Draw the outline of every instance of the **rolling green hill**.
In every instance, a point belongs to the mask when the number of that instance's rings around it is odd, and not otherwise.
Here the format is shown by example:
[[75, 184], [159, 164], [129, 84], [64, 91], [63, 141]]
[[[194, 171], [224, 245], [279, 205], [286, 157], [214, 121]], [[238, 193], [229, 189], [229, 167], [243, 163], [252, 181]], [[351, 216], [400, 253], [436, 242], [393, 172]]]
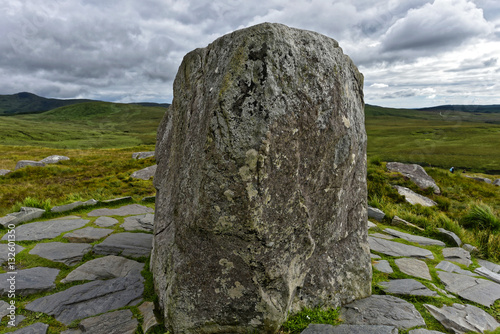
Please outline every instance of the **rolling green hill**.
[[11, 95], [0, 95], [0, 115], [10, 115], [42, 112], [63, 106], [79, 103], [92, 101], [93, 100], [73, 99], [69, 100], [53, 99], [44, 98], [31, 93], [23, 92]]

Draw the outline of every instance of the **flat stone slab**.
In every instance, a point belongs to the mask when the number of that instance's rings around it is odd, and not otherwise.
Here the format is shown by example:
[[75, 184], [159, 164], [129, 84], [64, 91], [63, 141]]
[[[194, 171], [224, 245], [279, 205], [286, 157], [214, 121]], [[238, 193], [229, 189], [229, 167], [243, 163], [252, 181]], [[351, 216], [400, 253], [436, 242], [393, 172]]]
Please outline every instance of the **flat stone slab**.
[[73, 231], [64, 235], [63, 238], [67, 239], [70, 243], [91, 243], [95, 241], [100, 240], [115, 231], [111, 229], [99, 228], [89, 227], [85, 227], [85, 228]]
[[413, 258], [400, 258], [395, 260], [395, 263], [398, 267], [400, 271], [408, 275], [428, 280], [432, 281], [432, 278], [430, 274], [429, 269], [427, 265], [424, 261]]
[[426, 326], [425, 321], [416, 309], [414, 305], [394, 296], [382, 295], [373, 295], [370, 297], [358, 300], [344, 306], [341, 310], [341, 318], [345, 324], [366, 325], [381, 325], [394, 326], [400, 329], [407, 329], [418, 326]]
[[410, 334], [447, 334], [439, 331], [429, 330], [420, 328], [418, 329], [411, 330], [407, 333]]
[[2, 300], [0, 300], [0, 319], [9, 314], [9, 312], [10, 312], [8, 308], [10, 305], [10, 304]]
[[159, 324], [154, 313], [154, 303], [152, 302], [143, 302], [138, 308], [143, 317], [143, 322], [142, 329], [144, 333], [147, 333], [149, 329]]
[[42, 162], [29, 160], [21, 160], [19, 161], [18, 161], [15, 167], [15, 171], [16, 170], [29, 166], [34, 167], [43, 167], [46, 165]]
[[384, 231], [384, 232], [396, 237], [424, 246], [436, 245], [445, 247], [446, 245], [444, 242], [437, 240], [425, 237], [410, 234], [398, 231], [393, 229], [387, 228]]
[[376, 228], [378, 227], [377, 224], [374, 223], [370, 221], [367, 222], [368, 228], [369, 229]]
[[381, 259], [381, 256], [374, 254], [370, 253], [370, 258], [373, 259]]
[[435, 259], [431, 251], [418, 247], [404, 244], [392, 241], [371, 237], [369, 236], [368, 238], [370, 249], [377, 252], [387, 255], [399, 257], [411, 257], [424, 258]]
[[85, 319], [80, 322], [79, 327], [82, 333], [103, 334], [110, 334], [114, 333], [127, 334], [132, 334], [136, 333], [138, 322], [133, 316], [132, 312], [128, 309], [106, 313], [98, 316]]
[[10, 173], [12, 171], [10, 170], [4, 169], [0, 169], [0, 176], [4, 176]]
[[478, 259], [477, 261], [481, 266], [486, 268], [495, 273], [500, 273], [500, 265], [497, 264], [486, 260]]
[[78, 201], [69, 204], [58, 206], [51, 208], [51, 212], [64, 212], [76, 209], [81, 207], [92, 206], [97, 204], [98, 202], [97, 200], [91, 199], [92, 200], [84, 201], [86, 202]]
[[39, 322], [36, 323], [31, 325], [20, 329], [10, 333], [14, 334], [46, 334], [48, 329], [49, 325]]
[[89, 261], [80, 266], [68, 274], [65, 278], [61, 280], [62, 283], [66, 283], [74, 281], [93, 280], [101, 280], [122, 277], [132, 274], [140, 275], [140, 272], [144, 269], [144, 264], [118, 256], [111, 255]]
[[478, 276], [471, 272], [472, 271], [465, 270], [461, 268], [457, 265], [447, 261], [442, 261], [434, 268], [439, 269], [448, 272], [471, 276]]
[[471, 277], [469, 276], [439, 271], [437, 273], [439, 278], [445, 285], [446, 290], [457, 294], [463, 298], [480, 304], [489, 307], [497, 300], [500, 299], [500, 284], [495, 283], [485, 279]]
[[437, 205], [438, 204], [434, 201], [424, 196], [418, 194], [414, 192], [410, 189], [405, 187], [398, 186], [394, 186], [397, 190], [399, 194], [405, 197], [406, 201], [413, 205], [419, 204], [423, 206], [430, 207]]
[[123, 232], [121, 233], [113, 234], [100, 243], [94, 246], [94, 251], [96, 254], [107, 255], [119, 255], [135, 257], [149, 256], [152, 248], [152, 242], [153, 236], [152, 234]]
[[20, 211], [18, 212], [7, 214], [7, 216], [0, 218], [0, 222], [5, 228], [10, 224], [18, 225], [18, 224], [39, 218], [45, 213], [45, 210], [39, 208], [25, 207], [21, 207]]
[[468, 267], [471, 263], [472, 265], [471, 257], [470, 253], [464, 249], [459, 247], [453, 247], [449, 248], [444, 248], [442, 251], [443, 257], [444, 255], [445, 260], [449, 261], [453, 261], [464, 265]]
[[385, 213], [379, 209], [377, 208], [372, 207], [368, 205], [367, 208], [368, 213], [368, 217], [376, 220], [380, 222], [381, 221], [382, 221], [385, 216]]
[[395, 237], [390, 235], [379, 233], [371, 233], [370, 236], [378, 238], [386, 239], [387, 240], [391, 240], [395, 239]]
[[154, 219], [154, 214], [146, 214], [142, 215], [132, 216], [124, 218], [124, 222], [121, 226], [127, 231], [133, 231], [137, 230], [140, 231], [153, 232], [154, 226], [153, 227]]
[[373, 263], [373, 267], [377, 269], [377, 270], [381, 272], [390, 274], [393, 273], [393, 270], [390, 264], [387, 260], [378, 260], [380, 261], [376, 261]]
[[[54, 238], [65, 232], [80, 228], [87, 224], [90, 220], [78, 219], [58, 219], [46, 221], [35, 222], [22, 225], [16, 228], [16, 241], [37, 240], [35, 241]], [[1, 240], [7, 240], [7, 235], [4, 235]]]
[[436, 184], [433, 178], [428, 175], [424, 169], [420, 165], [414, 164], [406, 164], [398, 162], [387, 162], [386, 166], [387, 170], [392, 171], [398, 172], [412, 180], [420, 189], [433, 188], [435, 194], [441, 194], [440, 188]]
[[155, 151], [149, 151], [147, 152], [136, 152], [132, 154], [132, 159], [143, 159], [155, 156]]
[[[11, 255], [13, 255], [13, 254], [9, 254], [13, 250], [12, 247], [7, 244], [0, 244], [0, 264], [5, 262], [10, 258], [16, 257]], [[21, 251], [25, 249], [25, 248], [21, 246], [16, 244], [14, 250], [14, 255], [18, 255]]]
[[462, 241], [461, 240], [455, 233], [442, 228], [437, 228], [437, 230], [451, 242], [454, 243], [455, 246], [459, 247], [462, 245]]
[[59, 162], [62, 161], [70, 160], [70, 158], [66, 156], [56, 155], [51, 155], [39, 161], [45, 164], [54, 164]]
[[131, 201], [133, 199], [132, 196], [124, 196], [126, 197], [122, 197], [105, 200], [101, 201], [102, 203], [109, 204], [115, 204], [123, 202]]
[[480, 267], [475, 269], [475, 273], [476, 273], [493, 281], [497, 283], [500, 283], [500, 274], [494, 272], [490, 270], [485, 267]]
[[40, 243], [35, 246], [32, 250], [30, 250], [29, 254], [36, 255], [52, 261], [59, 262], [63, 263], [69, 266], [73, 266], [80, 262], [85, 254], [91, 251], [92, 246], [87, 244], [72, 244], [57, 242], [52, 242], [50, 243]]
[[378, 283], [386, 293], [405, 295], [422, 296], [428, 296], [435, 297], [439, 295], [436, 292], [431, 290], [426, 287], [421, 283], [413, 279], [396, 279], [392, 280]]
[[15, 275], [8, 273], [0, 274], [0, 295], [5, 296], [10, 292], [10, 283], [9, 279], [13, 276], [15, 276], [15, 295], [25, 296], [40, 292], [51, 290], [55, 288], [55, 279], [59, 273], [59, 269], [40, 267], [26, 269], [20, 270], [19, 269]]
[[124, 206], [114, 209], [103, 208], [94, 210], [86, 215], [90, 217], [97, 216], [124, 216], [144, 214], [149, 213], [153, 213], [154, 211], [153, 209], [148, 207], [137, 204], [132, 204]]
[[451, 306], [443, 306], [441, 309], [433, 305], [424, 304], [424, 306], [431, 314], [435, 318], [447, 329], [456, 332], [454, 333], [477, 332], [483, 333], [486, 331], [492, 331], [499, 327], [500, 325], [493, 317], [481, 309], [471, 305], [454, 304]]
[[130, 177], [133, 178], [135, 178], [143, 180], [148, 180], [153, 177], [154, 177], [155, 173], [156, 173], [157, 165], [153, 165], [137, 171], [133, 172]]
[[25, 309], [35, 312], [42, 312], [53, 316], [59, 321], [68, 326], [72, 321], [81, 319], [127, 306], [131, 305], [135, 305], [142, 299], [142, 295], [144, 288], [144, 279], [139, 275], [128, 275], [128, 276], [107, 280], [98, 280], [80, 285], [74, 286], [66, 290], [47, 296], [37, 299], [25, 306]]
[[397, 216], [394, 216], [391, 222], [391, 224], [397, 226], [401, 226], [410, 227], [421, 231], [425, 231], [424, 229], [403, 219]]
[[116, 219], [111, 217], [100, 216], [102, 217], [97, 218], [94, 222], [97, 226], [104, 227], [109, 227], [117, 224], [120, 222]]
[[334, 326], [327, 324], [310, 324], [301, 334], [398, 334], [398, 330], [395, 326], [373, 325], [343, 325]]

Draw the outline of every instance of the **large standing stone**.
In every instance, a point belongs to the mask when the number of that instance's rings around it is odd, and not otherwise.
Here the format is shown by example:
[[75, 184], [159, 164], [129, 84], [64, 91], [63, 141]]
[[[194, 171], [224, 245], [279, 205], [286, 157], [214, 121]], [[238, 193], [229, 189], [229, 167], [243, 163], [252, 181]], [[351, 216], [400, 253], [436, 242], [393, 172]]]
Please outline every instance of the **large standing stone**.
[[[75, 229], [80, 228], [87, 224], [90, 220], [78, 219], [55, 219], [55, 220], [35, 222], [23, 225], [16, 228], [16, 240], [19, 241], [52, 239], [58, 236], [62, 233]], [[1, 240], [7, 240], [8, 236], [6, 233]]]
[[385, 167], [390, 171], [395, 171], [400, 173], [407, 177], [415, 183], [419, 188], [424, 189], [429, 188], [433, 188], [435, 194], [441, 194], [440, 188], [436, 184], [433, 178], [429, 176], [426, 172], [420, 165], [414, 164], [407, 164], [396, 162], [388, 162]]
[[223, 36], [204, 49], [196, 49], [185, 56], [174, 83], [174, 99], [159, 128], [156, 152], [158, 166], [154, 181], [157, 190], [154, 245], [152, 264], [156, 289], [167, 327], [175, 333], [275, 332], [291, 311], [322, 305], [335, 306], [370, 295], [371, 269], [367, 239], [366, 184], [366, 141], [362, 93], [363, 77], [334, 40], [316, 33], [266, 23]]

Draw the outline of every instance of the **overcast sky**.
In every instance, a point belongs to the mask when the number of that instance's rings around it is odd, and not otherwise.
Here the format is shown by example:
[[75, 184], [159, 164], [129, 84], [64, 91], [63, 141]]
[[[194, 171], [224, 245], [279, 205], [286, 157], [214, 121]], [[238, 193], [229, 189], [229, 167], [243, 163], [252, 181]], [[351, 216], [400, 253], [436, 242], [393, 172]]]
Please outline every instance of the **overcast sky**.
[[500, 0], [268, 0], [264, 1], [222, 0], [121, 0], [1, 0], [0, 8], [0, 95], [28, 91], [45, 97], [64, 98], [87, 98], [118, 102], [145, 101], [172, 102], [172, 83], [183, 56], [195, 48], [204, 47], [218, 37], [237, 29], [265, 22], [275, 22], [324, 34], [337, 40], [365, 76], [365, 102], [388, 107], [421, 107], [445, 104], [500, 104]]

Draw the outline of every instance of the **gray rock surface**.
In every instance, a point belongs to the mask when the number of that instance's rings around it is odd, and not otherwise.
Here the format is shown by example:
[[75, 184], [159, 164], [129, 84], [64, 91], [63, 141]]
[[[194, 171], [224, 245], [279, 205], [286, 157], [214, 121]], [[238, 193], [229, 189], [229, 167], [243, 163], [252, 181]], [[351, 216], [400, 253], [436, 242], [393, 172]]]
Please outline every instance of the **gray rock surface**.
[[29, 166], [34, 167], [43, 167], [46, 165], [42, 162], [29, 160], [21, 160], [17, 162], [15, 169], [16, 170]]
[[398, 172], [412, 180], [420, 189], [433, 188], [435, 194], [441, 194], [440, 188], [436, 184], [433, 178], [429, 176], [426, 172], [420, 165], [414, 164], [407, 164], [396, 162], [387, 162], [386, 167], [389, 171], [393, 171]]
[[381, 256], [374, 254], [370, 254], [370, 258], [373, 259], [381, 259]]
[[129, 275], [127, 276], [103, 281], [99, 280], [71, 287], [63, 291], [54, 294], [39, 298], [29, 303], [25, 307], [26, 309], [34, 312], [40, 312], [52, 315], [59, 321], [67, 325], [73, 321], [113, 310], [130, 305], [136, 305], [141, 299], [144, 288], [142, 275]]
[[454, 233], [445, 229], [441, 228], [437, 228], [437, 230], [451, 242], [454, 243], [455, 246], [460, 247], [462, 244], [462, 242], [460, 238]]
[[[21, 207], [20, 211], [18, 212], [7, 214], [1, 222], [4, 227], [6, 227], [10, 224], [18, 225], [19, 224], [31, 220], [39, 218], [45, 213], [45, 210], [37, 208], [27, 207]], [[12, 218], [9, 217], [14, 217]]]
[[[13, 245], [9, 246], [8, 244], [0, 244], [0, 264], [7, 261], [9, 257], [12, 258], [13, 258], [13, 256], [8, 254], [14, 249], [12, 249]], [[19, 254], [23, 249], [24, 251], [24, 247], [21, 246], [17, 244], [16, 243], [14, 251], [15, 255]]]
[[456, 247], [453, 247], [449, 248], [444, 248], [442, 251], [443, 257], [444, 255], [445, 260], [450, 261], [456, 262], [464, 265], [468, 267], [471, 263], [472, 265], [471, 257], [470, 253], [464, 249], [462, 248]]
[[147, 214], [143, 215], [139, 215], [135, 216], [127, 217], [124, 219], [124, 223], [120, 226], [122, 227], [127, 231], [140, 231], [153, 232], [154, 214]]
[[500, 283], [500, 274], [494, 272], [490, 270], [485, 267], [479, 267], [474, 270], [475, 272], [476, 273], [481, 275], [497, 283]]
[[128, 309], [106, 313], [98, 316], [85, 319], [80, 322], [79, 327], [84, 333], [101, 334], [135, 334], [139, 322], [133, 316], [132, 312]]
[[94, 246], [94, 253], [102, 255], [122, 255], [136, 258], [145, 256], [149, 256], [150, 252], [151, 252], [153, 235], [152, 234], [123, 232], [121, 233], [113, 234], [108, 237], [102, 242]]
[[10, 304], [2, 300], [0, 300], [0, 319], [9, 314], [9, 309], [7, 308], [11, 305]]
[[397, 334], [398, 330], [395, 326], [372, 325], [342, 325], [334, 326], [326, 324], [311, 324], [300, 334]]
[[406, 233], [392, 229], [388, 228], [387, 227], [384, 231], [384, 232], [399, 238], [424, 246], [436, 245], [439, 246], [446, 246], [446, 244], [442, 241], [429, 238]]
[[419, 204], [426, 207], [431, 207], [437, 205], [437, 203], [430, 199], [424, 196], [418, 194], [408, 188], [399, 186], [394, 186], [397, 190], [399, 194], [405, 197], [406, 201], [413, 205], [418, 204]]
[[391, 273], [393, 273], [393, 270], [390, 264], [387, 260], [379, 260], [381, 261], [376, 261], [373, 263], [373, 267], [377, 269], [379, 271], [390, 274]]
[[148, 180], [155, 175], [157, 167], [157, 165], [153, 165], [137, 171], [133, 172], [130, 177], [144, 180]]
[[391, 222], [391, 224], [395, 226], [399, 226], [408, 227], [420, 230], [420, 231], [424, 231], [424, 229], [401, 218], [397, 216], [394, 216]]
[[53, 242], [49, 243], [40, 243], [35, 246], [29, 253], [35, 255], [48, 259], [52, 261], [59, 262], [63, 263], [69, 266], [73, 266], [82, 260], [83, 256], [91, 250], [92, 246], [87, 244], [72, 244], [57, 242]]
[[72, 232], [66, 233], [63, 237], [72, 243], [91, 243], [95, 241], [99, 240], [111, 234], [114, 230], [110, 229], [100, 228], [88, 227], [84, 227], [86, 228], [76, 230]]
[[469, 244], [464, 244], [463, 243], [462, 248], [472, 254], [476, 254], [478, 253], [478, 249], [474, 246]]
[[142, 329], [145, 334], [151, 328], [159, 324], [154, 313], [154, 303], [152, 302], [143, 302], [138, 308], [140, 312], [143, 317], [143, 320]]
[[38, 322], [28, 326], [20, 329], [9, 333], [16, 334], [46, 334], [48, 329], [49, 325], [39, 322]]
[[480, 259], [477, 260], [477, 261], [479, 265], [480, 265], [486, 268], [495, 273], [500, 273], [500, 265], [486, 260]]
[[370, 221], [368, 221], [368, 229], [376, 228], [378, 227], [377, 224], [374, 223]]
[[9, 273], [0, 274], [0, 293], [2, 296], [6, 296], [10, 290], [10, 285], [12, 276], [15, 276], [15, 292], [16, 296], [25, 296], [40, 292], [52, 290], [55, 286], [55, 280], [59, 272], [59, 269], [40, 267], [19, 270], [13, 275]]
[[500, 186], [500, 179], [496, 179], [491, 183], [497, 186]]
[[377, 252], [387, 255], [399, 257], [409, 257], [426, 258], [433, 259], [434, 257], [431, 251], [418, 247], [404, 244], [396, 242], [383, 239], [368, 236], [369, 245], [371, 250]]
[[70, 160], [70, 158], [65, 156], [57, 155], [51, 155], [39, 161], [40, 162], [46, 164], [54, 164], [60, 162], [58, 161], [63, 161]]
[[4, 169], [0, 169], [0, 176], [4, 176], [10, 173], [12, 171], [10, 170]]
[[94, 222], [97, 226], [104, 227], [110, 227], [119, 223], [120, 222], [116, 219], [111, 217], [100, 216], [102, 217], [98, 217]]
[[110, 199], [101, 201], [101, 202], [105, 204], [109, 204], [113, 205], [119, 203], [128, 202], [133, 200], [132, 196], [125, 196], [123, 197]]
[[388, 240], [392, 240], [397, 238], [395, 237], [390, 235], [379, 233], [373, 233], [369, 234], [371, 237], [380, 238]]
[[135, 159], [143, 159], [155, 156], [155, 152], [153, 151], [149, 151], [147, 152], [136, 152], [132, 154], [132, 158]]
[[422, 296], [429, 296], [434, 297], [439, 295], [436, 292], [431, 290], [425, 286], [421, 283], [413, 279], [396, 279], [392, 280], [378, 283], [386, 293], [405, 295]]
[[364, 299], [358, 300], [345, 306], [341, 310], [341, 318], [345, 324], [370, 325], [383, 325], [394, 326], [400, 329], [407, 329], [418, 326], [426, 326], [425, 321], [413, 305], [397, 297], [385, 295], [374, 295]]
[[[60, 235], [61, 233], [80, 228], [87, 224], [90, 220], [78, 219], [57, 219], [53, 220], [36, 222], [31, 223], [22, 225], [16, 228], [16, 241], [34, 240], [38, 240], [51, 239], [56, 237]], [[7, 240], [7, 235], [4, 235], [1, 240]]]
[[477, 177], [465, 175], [465, 177], [472, 179], [476, 181], [483, 182], [490, 184], [492, 184], [492, 180], [488, 178], [482, 177]]
[[65, 278], [61, 280], [62, 283], [66, 283], [74, 281], [93, 280], [102, 280], [127, 276], [132, 274], [139, 275], [144, 268], [144, 264], [118, 256], [111, 255], [89, 261], [80, 266], [68, 274]]
[[411, 330], [407, 333], [410, 334], [447, 334], [439, 331], [429, 330], [420, 328], [418, 329]]
[[497, 300], [500, 299], [500, 284], [495, 283], [485, 279], [476, 278], [464, 275], [439, 271], [437, 273], [439, 278], [445, 285], [446, 290], [457, 294], [463, 298], [480, 304], [489, 307]]
[[64, 212], [76, 209], [81, 207], [90, 206], [96, 205], [99, 202], [93, 199], [84, 202], [80, 201], [78, 201], [64, 205], [58, 206], [51, 208], [51, 212]]
[[400, 271], [408, 275], [432, 281], [432, 278], [430, 274], [429, 269], [427, 265], [424, 261], [413, 258], [400, 258], [395, 260], [395, 263], [398, 267]]
[[385, 216], [385, 213], [379, 209], [377, 208], [372, 207], [368, 205], [367, 208], [368, 213], [368, 217], [376, 220], [380, 222], [382, 221]]
[[457, 265], [447, 261], [442, 261], [434, 268], [439, 269], [448, 272], [471, 276], [478, 276], [471, 272], [472, 271], [465, 270], [461, 268]]
[[132, 204], [124, 206], [114, 209], [103, 208], [94, 210], [88, 213], [87, 216], [91, 217], [96, 216], [121, 216], [136, 215], [149, 213], [153, 213], [155, 211], [148, 207], [142, 205], [136, 204]]
[[432, 316], [436, 318], [444, 327], [457, 333], [463, 333], [471, 331], [483, 333], [486, 331], [492, 331], [499, 327], [500, 325], [492, 316], [479, 308], [471, 305], [454, 304], [451, 306], [443, 306], [441, 309], [433, 305], [424, 304], [425, 308], [430, 312]]

